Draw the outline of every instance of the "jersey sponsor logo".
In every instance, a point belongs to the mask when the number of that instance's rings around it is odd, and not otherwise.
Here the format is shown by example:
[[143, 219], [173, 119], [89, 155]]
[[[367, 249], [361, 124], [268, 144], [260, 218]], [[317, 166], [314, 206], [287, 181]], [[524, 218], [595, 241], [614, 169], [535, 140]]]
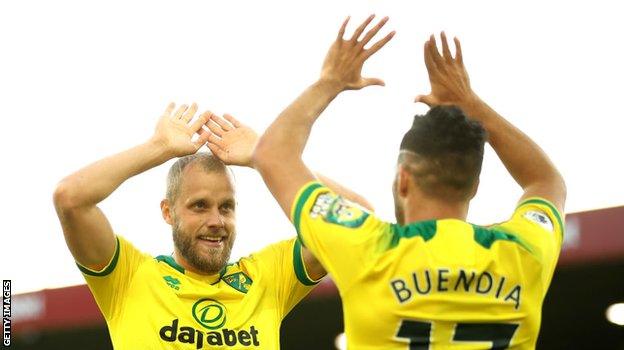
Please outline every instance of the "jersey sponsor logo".
[[197, 301], [192, 308], [192, 313], [195, 320], [202, 326], [207, 329], [212, 330], [222, 327], [226, 320], [225, 306], [217, 301], [209, 298], [205, 298]]
[[547, 215], [542, 212], [538, 211], [527, 211], [523, 216], [527, 219], [538, 224], [545, 229], [551, 232], [554, 232], [554, 226], [551, 220]]
[[260, 346], [259, 332], [253, 325], [246, 329], [233, 330], [226, 328], [222, 328], [226, 321], [226, 307], [221, 303], [215, 300], [207, 298], [196, 301], [192, 308], [192, 315], [196, 322], [208, 331], [184, 325], [179, 325], [179, 319], [172, 320], [170, 324], [165, 325], [160, 328], [159, 334], [161, 339], [167, 342], [176, 342], [190, 344], [195, 344], [196, 349], [209, 348], [213, 346], [227, 346], [246, 347], [251, 346], [256, 347]]
[[233, 288], [243, 293], [247, 293], [253, 282], [253, 280], [243, 272], [238, 272], [233, 274], [224, 276], [222, 279], [225, 283], [229, 285]]
[[210, 348], [214, 346], [219, 346], [254, 347], [260, 346], [259, 336], [259, 332], [253, 325], [249, 329], [233, 330], [226, 328], [216, 331], [212, 331], [206, 332], [192, 327], [179, 325], [179, 319], [174, 319], [171, 323], [160, 328], [159, 335], [162, 340], [168, 342], [176, 342], [190, 344], [195, 344], [195, 349]]
[[509, 283], [509, 279], [504, 276], [491, 273], [487, 271], [476, 272], [474, 271], [468, 272], [462, 269], [454, 271], [446, 268], [439, 268], [434, 270], [428, 270], [412, 272], [410, 278], [396, 278], [390, 281], [389, 286], [397, 301], [401, 304], [405, 303], [411, 300], [415, 297], [424, 296], [437, 292], [461, 292], [492, 297], [500, 299], [513, 305], [517, 311], [521, 303], [521, 292], [522, 288], [520, 285]]
[[179, 290], [180, 281], [178, 279], [171, 276], [166, 276], [162, 278], [166, 281], [166, 282], [168, 286], [172, 288], [172, 289]]
[[334, 196], [326, 192], [318, 195], [310, 212], [310, 217], [313, 219], [320, 217], [326, 222], [350, 228], [358, 228], [365, 222], [369, 215], [366, 211], [354, 204], [340, 197]]

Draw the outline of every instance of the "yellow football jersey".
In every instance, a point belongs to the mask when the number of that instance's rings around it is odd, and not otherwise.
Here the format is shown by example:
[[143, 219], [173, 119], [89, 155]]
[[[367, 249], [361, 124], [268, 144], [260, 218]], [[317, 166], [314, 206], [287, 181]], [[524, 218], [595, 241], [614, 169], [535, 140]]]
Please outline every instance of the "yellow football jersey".
[[539, 330], [542, 302], [552, 277], [562, 242], [563, 224], [560, 215], [553, 205], [543, 199], [533, 198], [520, 203], [509, 221], [486, 228], [455, 219], [421, 221], [404, 226], [383, 222], [372, 214], [341, 198], [319, 183], [313, 182], [303, 187], [297, 196], [290, 215], [301, 241], [320, 261], [332, 276], [342, 297], [348, 349], [534, 349]]
[[101, 271], [93, 271], [79, 265], [100, 309], [105, 317], [114, 347], [120, 350], [155, 349], [241, 349], [249, 348], [279, 349], [280, 322], [295, 305], [309, 292], [316, 282], [311, 280], [305, 270], [301, 254], [301, 246], [297, 240], [293, 239], [270, 245], [257, 253], [226, 266], [219, 274], [205, 276], [186, 271], [169, 256], [152, 257], [141, 252], [125, 239], [118, 236], [115, 254], [108, 266]]

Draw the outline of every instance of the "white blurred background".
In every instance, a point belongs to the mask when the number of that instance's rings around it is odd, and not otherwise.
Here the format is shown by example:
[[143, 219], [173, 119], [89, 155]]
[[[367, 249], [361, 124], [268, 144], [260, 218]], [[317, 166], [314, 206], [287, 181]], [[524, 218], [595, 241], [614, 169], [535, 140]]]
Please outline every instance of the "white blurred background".
[[[353, 16], [348, 33], [370, 13], [391, 17], [380, 36], [395, 29], [397, 36], [365, 65], [363, 75], [383, 78], [387, 86], [344, 93], [328, 108], [315, 127], [305, 155], [310, 166], [359, 192], [372, 202], [381, 218], [394, 220], [391, 188], [398, 146], [415, 113], [425, 113], [425, 106], [412, 103], [415, 95], [430, 91], [422, 56], [422, 46], [430, 33], [443, 31], [462, 40], [465, 61], [474, 89], [498, 111], [536, 140], [552, 158], [566, 179], [569, 193], [567, 211], [577, 211], [624, 204], [622, 177], [621, 85], [624, 80], [621, 12], [616, 2], [393, 1], [157, 1], [19, 1], [0, 2], [0, 175], [1, 183], [0, 276], [13, 280], [13, 293], [84, 283], [68, 251], [51, 200], [55, 184], [66, 175], [91, 162], [144, 141], [151, 135], [158, 117], [169, 102], [198, 103], [202, 110], [231, 114], [262, 132], [284, 107], [318, 76], [322, 60], [344, 17]], [[167, 164], [130, 179], [101, 205], [116, 231], [153, 256], [172, 252], [170, 228], [160, 217], [159, 202], [164, 195]], [[254, 170], [236, 168], [238, 199], [238, 238], [231, 259], [246, 255], [270, 243], [296, 234]], [[521, 193], [492, 151], [488, 148], [479, 191], [469, 214], [470, 222], [485, 224], [507, 219]]]

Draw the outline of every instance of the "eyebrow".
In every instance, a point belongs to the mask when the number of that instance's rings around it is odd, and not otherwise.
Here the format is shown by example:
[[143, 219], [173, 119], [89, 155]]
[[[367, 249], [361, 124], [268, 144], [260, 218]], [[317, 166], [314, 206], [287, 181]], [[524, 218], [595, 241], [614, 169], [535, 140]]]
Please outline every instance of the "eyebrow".
[[224, 204], [230, 204], [234, 206], [236, 205], [236, 202], [234, 198], [229, 198], [225, 200], [221, 203]]

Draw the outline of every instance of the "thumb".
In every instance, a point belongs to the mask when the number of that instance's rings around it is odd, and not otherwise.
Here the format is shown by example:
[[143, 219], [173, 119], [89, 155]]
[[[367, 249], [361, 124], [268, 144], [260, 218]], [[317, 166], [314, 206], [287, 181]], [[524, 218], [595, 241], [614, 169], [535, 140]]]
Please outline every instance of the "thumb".
[[363, 82], [362, 87], [373, 86], [371, 85], [385, 86], [385, 82], [382, 80], [378, 78], [363, 78]]
[[431, 94], [427, 95], [417, 95], [414, 101], [416, 103], [423, 103], [429, 106], [430, 107], [435, 104], [435, 101], [432, 95]]

